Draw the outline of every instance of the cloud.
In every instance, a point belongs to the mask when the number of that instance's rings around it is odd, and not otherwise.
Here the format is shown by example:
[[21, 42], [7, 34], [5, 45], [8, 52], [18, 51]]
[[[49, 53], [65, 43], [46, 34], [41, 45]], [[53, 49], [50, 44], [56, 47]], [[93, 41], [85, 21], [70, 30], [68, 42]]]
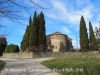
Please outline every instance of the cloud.
[[62, 29], [62, 31], [66, 33], [67, 34], [71, 33], [71, 32], [67, 27], [63, 26]]
[[[59, 0], [51, 0], [52, 5], [53, 9], [52, 7], [50, 11], [52, 11], [47, 13], [46, 12], [46, 16], [48, 16], [48, 17], [56, 19], [62, 21], [69, 23], [75, 24], [79, 24], [80, 18], [82, 14], [84, 16], [86, 20], [89, 20], [92, 16], [92, 10], [93, 8], [91, 4], [88, 5], [88, 7], [85, 7], [81, 9], [76, 9], [75, 11], [75, 6], [71, 4], [70, 3], [66, 5], [65, 3]], [[70, 7], [71, 7], [71, 9], [67, 8]]]
[[99, 25], [99, 22], [91, 22], [92, 24], [93, 29], [95, 32], [95, 27], [99, 27], [100, 23]]
[[76, 3], [78, 7], [82, 7], [88, 5], [90, 3], [89, 0], [76, 0]]

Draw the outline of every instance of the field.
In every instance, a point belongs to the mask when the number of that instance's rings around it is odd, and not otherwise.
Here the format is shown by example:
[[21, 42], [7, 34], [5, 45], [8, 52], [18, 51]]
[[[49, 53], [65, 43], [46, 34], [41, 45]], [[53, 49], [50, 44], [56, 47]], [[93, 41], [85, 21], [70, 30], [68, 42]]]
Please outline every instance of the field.
[[1, 71], [6, 63], [5, 62], [0, 60], [0, 71]]
[[56, 58], [51, 60], [45, 61], [40, 64], [42, 64], [46, 66], [54, 71], [58, 72], [64, 75], [100, 75], [100, 54], [93, 54], [91, 55], [84, 55], [70, 56], [66, 57]]

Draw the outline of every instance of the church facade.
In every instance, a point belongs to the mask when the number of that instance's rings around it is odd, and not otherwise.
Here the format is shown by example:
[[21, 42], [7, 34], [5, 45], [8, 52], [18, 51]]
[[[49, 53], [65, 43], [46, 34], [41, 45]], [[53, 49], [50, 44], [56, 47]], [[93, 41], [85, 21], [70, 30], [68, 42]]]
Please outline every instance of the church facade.
[[47, 49], [49, 49], [53, 52], [67, 52], [71, 50], [73, 48], [72, 43], [72, 39], [66, 35], [59, 32], [56, 32], [52, 34], [46, 36], [46, 41]]

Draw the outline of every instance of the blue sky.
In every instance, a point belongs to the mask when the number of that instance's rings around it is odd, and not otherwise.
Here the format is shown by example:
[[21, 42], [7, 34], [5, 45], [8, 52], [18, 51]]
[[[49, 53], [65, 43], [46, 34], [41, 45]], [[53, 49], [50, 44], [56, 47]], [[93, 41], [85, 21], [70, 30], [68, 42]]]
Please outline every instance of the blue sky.
[[[95, 30], [96, 25], [97, 26], [99, 26], [100, 16], [100, 12], [99, 14], [100, 10], [100, 0], [33, 0], [37, 3], [43, 7], [50, 8], [48, 9], [41, 9], [37, 7], [36, 7], [32, 10], [27, 13], [24, 11], [23, 10], [24, 14], [22, 16], [26, 17], [26, 19], [25, 20], [21, 20], [25, 25], [22, 25], [18, 23], [10, 21], [11, 20], [5, 19], [5, 18], [1, 20], [2, 24], [8, 27], [3, 29], [0, 31], [10, 33], [7, 37], [8, 44], [16, 44], [20, 46], [20, 44], [22, 40], [22, 38], [24, 34], [26, 28], [27, 27], [25, 26], [28, 25], [29, 16], [31, 15], [32, 17], [34, 12], [36, 9], [37, 13], [40, 13], [40, 11], [44, 11], [43, 12], [45, 16], [46, 25], [45, 23], [46, 29], [46, 33], [47, 35], [55, 32], [58, 31], [69, 36], [71, 39], [72, 37], [72, 43], [75, 48], [77, 47], [77, 42], [78, 42], [78, 48], [79, 46], [79, 26], [81, 15], [83, 15], [85, 19], [87, 27], [88, 30], [88, 24], [90, 20]], [[27, 5], [31, 6], [33, 5], [27, 2]], [[76, 35], [78, 41], [76, 42]], [[77, 32], [77, 36], [76, 34]]]

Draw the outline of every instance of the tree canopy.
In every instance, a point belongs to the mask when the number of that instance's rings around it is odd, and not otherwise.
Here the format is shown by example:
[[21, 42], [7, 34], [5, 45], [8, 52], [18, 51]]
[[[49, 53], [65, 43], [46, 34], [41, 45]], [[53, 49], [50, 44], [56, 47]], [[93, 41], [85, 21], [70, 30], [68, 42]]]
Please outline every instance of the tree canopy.
[[29, 19], [29, 25], [27, 27], [24, 35], [21, 43], [21, 49], [24, 51], [26, 48], [31, 49], [30, 51], [32, 51], [32, 49], [35, 50], [33, 49], [37, 49], [37, 51], [41, 51], [45, 50], [46, 46], [46, 36], [45, 27], [45, 23], [44, 14], [43, 14], [41, 10], [41, 12], [38, 16], [35, 10], [34, 14], [33, 19], [33, 21], [31, 17]]
[[86, 52], [89, 50], [89, 44], [87, 31], [86, 24], [83, 16], [81, 16], [80, 25], [80, 45], [81, 51]]
[[89, 36], [90, 46], [90, 50], [97, 50], [98, 48], [96, 39], [94, 33], [91, 22], [89, 22], [89, 31], [90, 35]]

